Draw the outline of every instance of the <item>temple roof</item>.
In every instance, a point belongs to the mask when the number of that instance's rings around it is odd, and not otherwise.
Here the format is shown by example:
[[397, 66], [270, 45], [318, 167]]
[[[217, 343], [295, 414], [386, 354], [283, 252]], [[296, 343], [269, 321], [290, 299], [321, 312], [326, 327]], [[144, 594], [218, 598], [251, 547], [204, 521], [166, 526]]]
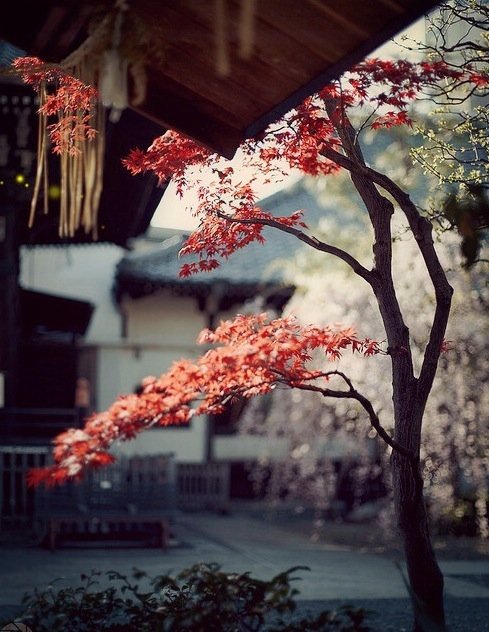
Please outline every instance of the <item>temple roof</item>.
[[[216, 269], [209, 272], [199, 273], [186, 278], [180, 278], [179, 273], [182, 263], [195, 260], [189, 257], [179, 259], [178, 254], [185, 240], [185, 235], [177, 234], [167, 239], [156, 249], [150, 252], [138, 253], [130, 253], [121, 260], [116, 270], [114, 287], [115, 295], [119, 298], [125, 294], [135, 298], [151, 294], [166, 289], [175, 294], [206, 297], [212, 287], [224, 296], [233, 296], [243, 300], [251, 298], [258, 294], [291, 287], [284, 263], [305, 246], [294, 236], [266, 226], [262, 232], [267, 242], [263, 245], [256, 242], [250, 244], [245, 248], [234, 253]], [[259, 207], [278, 216], [287, 215], [299, 209], [305, 209], [305, 220], [309, 227], [313, 228], [329, 208], [323, 204], [308, 189], [306, 184], [302, 180], [287, 189], [281, 191], [260, 202]]]

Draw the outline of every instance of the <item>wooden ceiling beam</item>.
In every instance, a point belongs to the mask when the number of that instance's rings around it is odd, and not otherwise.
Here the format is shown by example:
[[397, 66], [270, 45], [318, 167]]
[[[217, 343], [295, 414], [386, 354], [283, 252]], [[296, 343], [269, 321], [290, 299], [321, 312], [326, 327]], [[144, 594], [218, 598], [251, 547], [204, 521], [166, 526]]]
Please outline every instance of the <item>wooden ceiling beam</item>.
[[[163, 55], [148, 59], [148, 93], [146, 102], [136, 110], [161, 123], [174, 127], [229, 157], [245, 138], [260, 133], [271, 123], [377, 48], [438, 3], [434, 0], [373, 0], [367, 3], [363, 0], [260, 0], [255, 4], [253, 52], [249, 59], [239, 58], [239, 24], [241, 3], [236, 0], [227, 0], [226, 36], [230, 62], [230, 74], [224, 77], [217, 75], [215, 61], [215, 16], [211, 0], [136, 0], [128, 5], [135, 18], [148, 26], [148, 37], [155, 38], [157, 49], [160, 41]], [[35, 3], [22, 0], [0, 7], [0, 36], [31, 54], [38, 55], [49, 61], [61, 61], [83, 42], [88, 33], [89, 21], [101, 11], [114, 8], [113, 0], [39, 0]]]
[[[170, 81], [149, 81], [147, 99], [142, 106], [132, 108], [137, 112], [166, 127], [179, 130], [184, 134], [199, 141], [211, 150], [215, 151], [228, 158], [232, 158], [237, 148], [244, 138], [243, 131], [225, 122], [223, 113], [223, 118], [217, 118], [215, 114], [207, 113], [206, 109], [212, 110], [217, 108], [214, 104], [207, 103], [198, 95], [192, 95], [189, 91], [185, 91]], [[197, 107], [199, 115], [195, 116]]]

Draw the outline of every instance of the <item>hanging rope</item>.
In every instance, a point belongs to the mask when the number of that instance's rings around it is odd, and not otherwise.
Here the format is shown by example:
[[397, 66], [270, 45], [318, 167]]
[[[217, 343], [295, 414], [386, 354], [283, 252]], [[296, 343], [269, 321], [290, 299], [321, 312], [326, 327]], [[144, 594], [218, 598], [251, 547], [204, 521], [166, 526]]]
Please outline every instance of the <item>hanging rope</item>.
[[[110, 109], [109, 118], [110, 122], [117, 122], [122, 112], [129, 104], [129, 75], [131, 79], [132, 97], [131, 104], [140, 105], [145, 101], [147, 78], [144, 60], [149, 51], [156, 59], [162, 59], [164, 44], [141, 19], [139, 24], [135, 15], [128, 17], [130, 9], [127, 0], [116, 0], [112, 10], [101, 18], [81, 46], [62, 62], [61, 66], [66, 72], [98, 90], [101, 101], [94, 105], [91, 125], [97, 132], [94, 139], [77, 138], [76, 123], [78, 112], [63, 112], [60, 116], [71, 122], [63, 127], [63, 133], [68, 137], [73, 136], [75, 140], [71, 141], [72, 151], [60, 155], [59, 215], [59, 234], [61, 238], [72, 237], [81, 228], [96, 240], [98, 236], [97, 217], [102, 190], [105, 147], [105, 108]], [[41, 194], [43, 211], [47, 214], [49, 203], [49, 180], [48, 167], [49, 133], [46, 114], [39, 114], [37, 168], [29, 217], [29, 227], [33, 225]], [[213, 22], [215, 45], [215, 66], [218, 76], [225, 77], [230, 74], [229, 21], [227, 0], [213, 0]], [[238, 54], [243, 59], [249, 59], [253, 54], [256, 0], [241, 0], [238, 28]], [[48, 96], [47, 87], [42, 85], [39, 96], [41, 108]], [[127, 28], [133, 34], [138, 26], [139, 36], [127, 37]]]
[[[64, 71], [98, 90], [101, 99], [93, 107], [91, 125], [97, 132], [94, 139], [78, 138], [75, 127], [79, 112], [63, 111], [60, 116], [65, 118], [63, 133], [66, 137], [73, 136], [72, 151], [60, 154], [59, 217], [58, 233], [61, 238], [72, 237], [81, 227], [87, 235], [91, 233], [94, 240], [98, 239], [98, 211], [102, 190], [105, 147], [105, 108], [110, 108], [109, 120], [114, 123], [119, 120], [121, 113], [128, 105], [128, 75], [131, 65], [120, 49], [123, 21], [129, 5], [123, 0], [117, 0], [113, 11], [102, 18], [82, 45], [60, 64]], [[38, 140], [37, 168], [28, 226], [32, 227], [41, 192], [43, 196], [43, 211], [47, 214], [49, 202], [49, 185], [48, 162], [49, 140], [47, 117], [40, 112]], [[136, 69], [132, 69], [137, 103], [144, 102], [146, 81], [144, 66], [137, 60]], [[48, 95], [46, 86], [42, 86], [40, 92], [40, 106], [44, 104]]]

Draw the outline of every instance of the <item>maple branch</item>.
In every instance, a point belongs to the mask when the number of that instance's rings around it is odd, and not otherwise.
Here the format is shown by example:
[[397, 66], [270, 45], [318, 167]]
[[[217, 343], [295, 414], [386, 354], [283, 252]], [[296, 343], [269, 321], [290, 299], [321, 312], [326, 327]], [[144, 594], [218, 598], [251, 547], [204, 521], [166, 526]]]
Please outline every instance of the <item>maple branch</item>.
[[383, 428], [370, 400], [355, 389], [350, 379], [342, 371], [334, 370], [316, 375], [313, 377], [329, 377], [335, 375], [342, 378], [348, 386], [348, 390], [338, 390], [329, 388], [325, 388], [312, 384], [298, 383], [290, 384], [290, 381], [286, 382], [290, 387], [319, 393], [325, 397], [339, 398], [344, 399], [354, 399], [361, 405], [368, 415], [372, 426], [387, 445], [405, 457], [413, 464], [418, 464], [418, 459], [415, 453], [401, 444], [389, 435], [387, 431]]
[[240, 219], [231, 217], [223, 213], [216, 212], [216, 215], [220, 218], [231, 223], [252, 224], [259, 224], [269, 226], [293, 235], [308, 245], [318, 250], [335, 256], [343, 261], [359, 276], [365, 280], [371, 285], [372, 283], [372, 277], [371, 272], [360, 263], [360, 262], [347, 252], [335, 246], [326, 243], [313, 236], [309, 236], [302, 231], [294, 227], [288, 226], [275, 220], [265, 218], [247, 219]]
[[397, 382], [394, 391], [395, 411], [407, 409], [410, 391], [413, 386], [414, 371], [409, 338], [409, 331], [405, 323], [394, 284], [392, 273], [392, 235], [391, 224], [394, 206], [390, 200], [379, 191], [371, 177], [363, 169], [366, 165], [355, 130], [338, 99], [330, 98], [324, 100], [326, 112], [338, 135], [345, 153], [340, 153], [325, 142], [319, 154], [350, 172], [351, 181], [362, 200], [368, 213], [374, 233], [373, 253], [374, 257], [373, 277], [371, 285], [377, 301], [387, 336], [388, 346], [396, 352], [391, 354], [394, 370], [398, 375], [402, 375], [401, 381]]
[[428, 343], [426, 348], [417, 386], [420, 406], [424, 408], [434, 379], [447, 325], [453, 291], [447, 279], [434, 247], [431, 222], [421, 215], [409, 195], [387, 176], [364, 164], [357, 163], [340, 153], [330, 148], [325, 148], [322, 153], [327, 158], [335, 161], [348, 171], [362, 174], [389, 193], [399, 206], [406, 218], [423, 258], [435, 292], [436, 305]]

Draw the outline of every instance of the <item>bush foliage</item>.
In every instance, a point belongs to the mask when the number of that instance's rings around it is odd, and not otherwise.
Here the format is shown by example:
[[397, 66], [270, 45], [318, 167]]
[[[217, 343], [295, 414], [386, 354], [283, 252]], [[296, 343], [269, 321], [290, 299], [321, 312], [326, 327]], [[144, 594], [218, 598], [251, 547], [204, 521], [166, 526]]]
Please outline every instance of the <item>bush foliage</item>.
[[[176, 632], [184, 631], [229, 632], [261, 631], [272, 632], [336, 631], [341, 632], [367, 632], [370, 628], [365, 624], [366, 612], [346, 605], [337, 611], [323, 611], [318, 614], [299, 615], [295, 613], [297, 605], [294, 599], [298, 592], [291, 584], [295, 572], [306, 567], [294, 567], [266, 581], [251, 577], [249, 573], [230, 573], [222, 571], [217, 564], [197, 564], [175, 575], [161, 575], [151, 578], [144, 571], [134, 570], [132, 579], [114, 571], [103, 573], [94, 570], [88, 575], [82, 575], [80, 586], [56, 589], [52, 586], [45, 590], [26, 595], [23, 600], [24, 612], [16, 621], [24, 623], [37, 632], [87, 632], [100, 631], [123, 632]], [[109, 587], [100, 586], [105, 575], [109, 582]], [[147, 590], [140, 588], [140, 582], [151, 589]]]

